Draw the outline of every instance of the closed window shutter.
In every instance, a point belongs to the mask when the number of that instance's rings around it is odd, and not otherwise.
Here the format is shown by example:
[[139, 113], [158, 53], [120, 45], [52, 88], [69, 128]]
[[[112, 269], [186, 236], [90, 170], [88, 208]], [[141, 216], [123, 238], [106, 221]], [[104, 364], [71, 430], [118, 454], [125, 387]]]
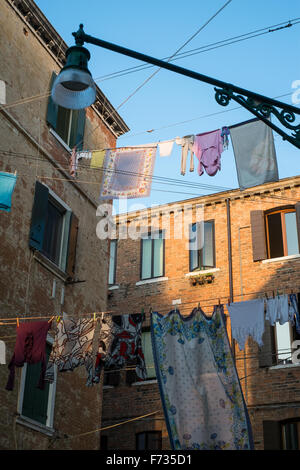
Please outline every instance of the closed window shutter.
[[85, 109], [80, 109], [78, 112], [77, 124], [76, 135], [74, 145], [70, 145], [73, 149], [73, 146], [76, 145], [76, 150], [82, 150], [83, 148], [84, 126], [85, 128]]
[[[48, 100], [48, 103], [46, 119], [47, 123], [55, 130], [56, 130], [57, 123], [58, 105], [52, 100], [51, 93]], [[53, 71], [50, 83], [50, 91], [52, 90], [52, 86], [56, 77], [55, 71], [54, 73]]]
[[297, 229], [298, 237], [299, 251], [300, 253], [300, 202], [299, 202], [295, 204], [296, 215], [296, 219]]
[[270, 367], [276, 363], [276, 353], [275, 342], [274, 327], [270, 325], [269, 321], [265, 319], [265, 328], [264, 333], [262, 338], [263, 346], [259, 348], [259, 367]]
[[253, 261], [257, 261], [262, 260], [267, 258], [266, 242], [265, 223], [264, 216], [264, 212], [260, 210], [250, 211], [251, 232], [252, 236], [253, 260]]
[[[27, 364], [26, 376], [25, 383], [23, 400], [22, 411], [22, 415], [27, 417], [42, 424], [46, 424], [47, 420], [48, 399], [49, 395], [49, 383], [45, 382], [45, 386], [43, 390], [36, 387], [39, 381], [41, 370], [41, 362], [36, 364]], [[47, 360], [48, 360], [51, 350], [51, 346], [47, 344], [46, 346]]]
[[263, 421], [263, 425], [264, 445], [264, 450], [279, 450], [282, 448], [281, 441], [281, 427], [279, 422], [275, 421]]
[[73, 278], [75, 273], [76, 251], [77, 240], [78, 232], [78, 227], [79, 221], [75, 214], [73, 213], [72, 213], [70, 225], [69, 237], [68, 250], [67, 266], [66, 271], [69, 276]]
[[35, 187], [35, 192], [30, 231], [29, 242], [30, 247], [40, 251], [43, 245], [43, 240], [47, 216], [48, 200], [49, 191], [47, 187], [37, 181]]

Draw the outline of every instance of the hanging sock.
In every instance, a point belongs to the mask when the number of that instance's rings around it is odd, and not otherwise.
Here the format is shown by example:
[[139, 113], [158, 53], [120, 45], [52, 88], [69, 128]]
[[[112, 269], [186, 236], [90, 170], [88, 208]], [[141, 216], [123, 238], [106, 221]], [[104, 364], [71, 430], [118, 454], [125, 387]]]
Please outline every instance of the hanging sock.
[[10, 371], [8, 381], [6, 386], [6, 390], [13, 390], [15, 373], [15, 367], [23, 367], [24, 363], [33, 364], [41, 362], [41, 372], [38, 384], [37, 385], [39, 389], [44, 389], [44, 380], [46, 368], [46, 339], [48, 331], [51, 326], [51, 323], [47, 321], [36, 321], [34, 322], [20, 323], [17, 329], [17, 337], [13, 356], [8, 366]]
[[13, 192], [15, 187], [17, 176], [17, 175], [11, 173], [1, 172], [0, 173], [0, 210], [3, 210], [7, 212], [10, 212], [11, 208], [11, 201]]
[[160, 157], [167, 157], [171, 155], [173, 149], [174, 141], [175, 140], [168, 140], [170, 141], [159, 142], [158, 144]]
[[253, 300], [231, 303], [226, 306], [230, 315], [232, 336], [238, 343], [240, 350], [244, 350], [246, 340], [250, 335], [259, 346], [263, 346], [262, 338], [264, 331], [264, 299], [253, 299]]
[[249, 450], [253, 448], [252, 432], [247, 410], [231, 352], [225, 325], [223, 306], [215, 306], [212, 317], [207, 318], [201, 308], [195, 308], [189, 316], [182, 316], [179, 311], [172, 310], [168, 315], [164, 316], [156, 312], [151, 314], [151, 331], [154, 360], [161, 398], [172, 450]]

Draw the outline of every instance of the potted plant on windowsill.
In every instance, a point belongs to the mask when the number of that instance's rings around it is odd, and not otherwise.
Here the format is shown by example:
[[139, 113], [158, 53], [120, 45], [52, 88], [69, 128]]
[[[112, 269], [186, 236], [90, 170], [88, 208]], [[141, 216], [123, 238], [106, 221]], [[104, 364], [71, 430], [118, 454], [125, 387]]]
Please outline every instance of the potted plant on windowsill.
[[198, 285], [196, 284], [202, 285], [206, 283], [212, 283], [214, 279], [214, 275], [211, 273], [201, 273], [201, 271], [198, 272], [190, 278], [192, 285]]

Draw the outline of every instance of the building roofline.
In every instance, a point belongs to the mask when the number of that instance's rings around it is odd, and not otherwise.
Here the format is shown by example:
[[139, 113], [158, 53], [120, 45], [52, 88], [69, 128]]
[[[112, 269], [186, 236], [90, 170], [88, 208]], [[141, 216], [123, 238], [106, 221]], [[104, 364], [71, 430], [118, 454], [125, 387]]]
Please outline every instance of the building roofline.
[[252, 187], [245, 190], [241, 190], [238, 188], [202, 196], [190, 198], [147, 208], [122, 214], [115, 215], [115, 221], [118, 223], [123, 222], [126, 220], [134, 219], [136, 216], [143, 217], [144, 214], [145, 218], [151, 210], [152, 216], [156, 213], [160, 213], [167, 209], [172, 211], [172, 206], [176, 207], [185, 204], [201, 204], [208, 205], [222, 203], [226, 201], [226, 199], [234, 200], [247, 198], [284, 190], [290, 188], [300, 186], [300, 175], [295, 175], [297, 176], [283, 178], [276, 182], [264, 183], [264, 184]]
[[[33, 0], [5, 0], [18, 14], [23, 21], [31, 30], [61, 68], [65, 63], [65, 53], [68, 47], [67, 45], [42, 12]], [[97, 85], [96, 86], [97, 93], [96, 100], [92, 107], [104, 123], [114, 135], [117, 138], [130, 130], [122, 118]]]

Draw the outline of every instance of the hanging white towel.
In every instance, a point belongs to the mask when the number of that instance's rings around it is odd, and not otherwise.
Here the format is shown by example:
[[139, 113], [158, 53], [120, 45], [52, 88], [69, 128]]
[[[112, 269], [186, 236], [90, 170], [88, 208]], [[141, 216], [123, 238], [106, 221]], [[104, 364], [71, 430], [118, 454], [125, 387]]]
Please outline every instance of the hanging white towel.
[[174, 140], [171, 140], [167, 141], [159, 142], [159, 149], [160, 157], [167, 157], [171, 155], [174, 143]]
[[250, 336], [257, 342], [259, 346], [263, 346], [262, 338], [264, 331], [264, 299], [256, 299], [252, 300], [233, 303], [227, 306], [230, 315], [231, 323], [232, 336], [238, 343], [240, 350], [244, 350], [246, 339]]

